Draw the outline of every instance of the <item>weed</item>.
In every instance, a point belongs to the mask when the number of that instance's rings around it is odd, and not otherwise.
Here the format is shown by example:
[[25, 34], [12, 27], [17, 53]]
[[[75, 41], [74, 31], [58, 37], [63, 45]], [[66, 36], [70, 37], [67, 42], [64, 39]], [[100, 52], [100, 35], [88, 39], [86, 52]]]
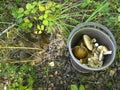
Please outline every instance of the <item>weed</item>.
[[5, 84], [7, 85], [7, 90], [16, 90], [14, 89], [19, 90], [33, 90], [33, 84], [35, 80], [36, 77], [35, 72], [32, 66], [26, 65], [21, 65], [21, 66], [9, 64], [4, 64], [1, 66], [2, 68], [0, 76], [6, 79], [3, 79]]
[[78, 89], [77, 85], [73, 84], [72, 84], [70, 88], [72, 89], [70, 90], [78, 90]]
[[18, 24], [18, 26], [20, 30], [24, 30], [26, 32], [33, 32], [37, 34], [40, 34], [45, 31], [48, 33], [51, 33], [53, 28], [57, 27], [58, 30], [61, 30], [61, 28], [66, 27], [63, 29], [67, 29], [67, 26], [71, 26], [74, 27], [71, 25], [66, 23], [66, 21], [73, 22], [79, 23], [80, 22], [75, 19], [72, 17], [76, 17], [80, 15], [79, 14], [78, 12], [71, 13], [71, 12], [69, 13], [67, 12], [74, 8], [78, 7], [81, 4], [73, 4], [73, 6], [72, 6], [67, 5], [66, 7], [66, 3], [62, 4], [59, 4], [51, 1], [45, 2], [41, 2], [43, 1], [37, 2], [35, 1], [31, 3], [27, 3], [25, 7], [27, 8], [21, 8], [23, 7], [14, 10], [12, 14], [15, 17]]
[[105, 0], [101, 5], [97, 7], [97, 8], [89, 17], [86, 21], [87, 22], [88, 22], [94, 19], [97, 15], [95, 15], [99, 12], [103, 12], [104, 11], [105, 12], [106, 8], [107, 10], [109, 5], [108, 2], [107, 4]]
[[113, 85], [113, 83], [109, 81], [106, 85], [107, 87], [111, 88]]
[[82, 83], [79, 87], [79, 89], [76, 84], [72, 84], [70, 87], [70, 90], [85, 90], [84, 84], [83, 86]]
[[[118, 20], [120, 23], [120, 15], [119, 13]], [[117, 10], [120, 14], [120, 8], [119, 8]]]

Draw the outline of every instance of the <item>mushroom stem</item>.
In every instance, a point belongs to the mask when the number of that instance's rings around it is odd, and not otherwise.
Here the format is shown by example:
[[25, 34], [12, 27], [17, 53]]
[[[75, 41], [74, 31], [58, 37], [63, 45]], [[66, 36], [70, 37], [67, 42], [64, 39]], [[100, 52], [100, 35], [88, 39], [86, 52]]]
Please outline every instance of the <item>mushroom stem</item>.
[[108, 55], [112, 54], [112, 51], [107, 51], [102, 54], [104, 55]]
[[104, 56], [103, 55], [103, 51], [101, 51], [99, 57], [99, 61], [103, 60]]

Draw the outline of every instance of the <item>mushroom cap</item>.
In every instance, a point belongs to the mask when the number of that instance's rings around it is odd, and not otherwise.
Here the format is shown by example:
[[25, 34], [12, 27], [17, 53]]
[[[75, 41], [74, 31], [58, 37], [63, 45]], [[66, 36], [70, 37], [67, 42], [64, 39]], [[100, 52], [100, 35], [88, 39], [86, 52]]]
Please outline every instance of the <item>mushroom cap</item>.
[[84, 46], [75, 46], [72, 50], [72, 51], [74, 55], [77, 59], [82, 59], [86, 57], [87, 57], [88, 53], [87, 47], [86, 49]]
[[109, 49], [105, 46], [103, 45], [99, 45], [101, 46], [98, 46], [97, 50], [100, 52], [103, 51], [103, 52], [107, 52], [108, 50]]
[[91, 38], [87, 35], [83, 35], [83, 39], [86, 46], [91, 52], [93, 48], [93, 46]]

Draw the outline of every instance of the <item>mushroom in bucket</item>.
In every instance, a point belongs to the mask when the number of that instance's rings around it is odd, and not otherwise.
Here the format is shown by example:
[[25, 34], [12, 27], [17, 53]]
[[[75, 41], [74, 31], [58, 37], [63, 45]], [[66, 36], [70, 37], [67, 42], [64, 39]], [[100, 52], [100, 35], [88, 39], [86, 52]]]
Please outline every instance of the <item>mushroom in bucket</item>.
[[99, 45], [99, 44], [95, 38], [91, 39], [88, 35], [83, 35], [82, 39], [81, 40], [80, 45], [77, 45], [72, 48], [72, 51], [75, 57], [80, 60], [80, 63], [92, 68], [98, 68], [102, 66], [104, 61], [104, 57], [107, 55], [113, 54], [112, 53], [112, 51], [108, 49], [105, 45]]

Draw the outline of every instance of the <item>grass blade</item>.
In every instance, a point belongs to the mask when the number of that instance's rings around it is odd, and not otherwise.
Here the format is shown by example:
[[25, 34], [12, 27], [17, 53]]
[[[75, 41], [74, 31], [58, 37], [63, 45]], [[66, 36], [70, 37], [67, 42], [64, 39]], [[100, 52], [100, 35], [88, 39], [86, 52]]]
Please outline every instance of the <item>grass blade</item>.
[[103, 4], [95, 10], [95, 13], [94, 11], [86, 21], [87, 22], [91, 21], [92, 20], [96, 17], [95, 15], [102, 10], [107, 6], [110, 4], [107, 3]]

